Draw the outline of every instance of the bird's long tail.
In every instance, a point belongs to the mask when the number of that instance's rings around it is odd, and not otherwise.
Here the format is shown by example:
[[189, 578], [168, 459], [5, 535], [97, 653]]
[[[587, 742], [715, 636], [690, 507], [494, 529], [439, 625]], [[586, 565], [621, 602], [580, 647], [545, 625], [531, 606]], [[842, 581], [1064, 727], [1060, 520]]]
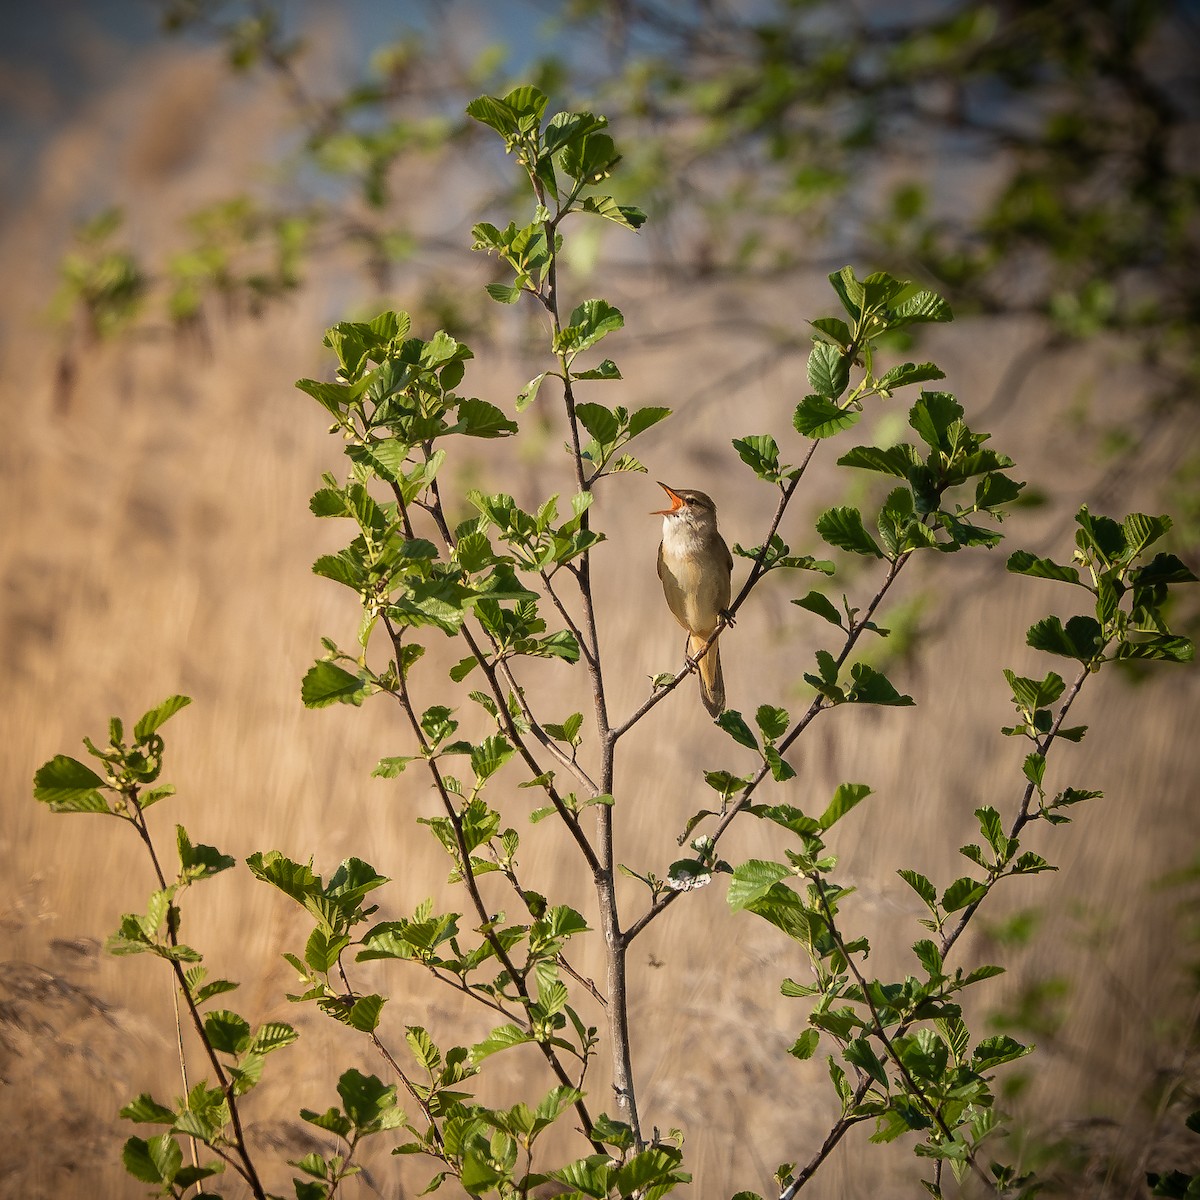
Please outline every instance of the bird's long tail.
[[688, 656], [697, 661], [700, 695], [706, 709], [711, 716], [716, 717], [725, 709], [725, 689], [720, 658], [719, 643], [714, 643], [702, 657], [698, 657], [708, 640], [706, 636], [690, 634], [688, 641]]

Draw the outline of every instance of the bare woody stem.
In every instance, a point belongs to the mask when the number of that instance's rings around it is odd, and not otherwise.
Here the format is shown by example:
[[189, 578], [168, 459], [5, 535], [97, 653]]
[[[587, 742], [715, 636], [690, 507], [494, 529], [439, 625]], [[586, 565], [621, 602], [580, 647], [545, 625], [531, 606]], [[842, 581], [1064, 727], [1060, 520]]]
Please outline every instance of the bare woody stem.
[[[592, 867], [601, 927], [606, 949], [606, 992], [614, 1093], [633, 1133], [635, 1144], [639, 1149], [644, 1145], [638, 1112], [630, 1046], [626, 960], [626, 938], [622, 934], [616, 897], [612, 804], [597, 805], [596, 860]], [[582, 627], [577, 635], [592, 687], [596, 730], [602, 758], [597, 795], [612, 795], [615, 775], [615, 742], [610, 729], [592, 589], [589, 554], [584, 553], [572, 571], [579, 588], [583, 609]], [[589, 492], [593, 481], [586, 476], [568, 353], [558, 352], [563, 384], [563, 398], [576, 483], [580, 495]], [[554, 338], [561, 333], [555, 245], [557, 226], [562, 210], [543, 222], [549, 258], [544, 289], [537, 295], [549, 317]], [[531, 170], [530, 181], [539, 203], [544, 206], [547, 198], [542, 183]], [[585, 532], [590, 528], [587, 509], [580, 516], [580, 529]], [[553, 603], [559, 605], [558, 597], [548, 588]]]

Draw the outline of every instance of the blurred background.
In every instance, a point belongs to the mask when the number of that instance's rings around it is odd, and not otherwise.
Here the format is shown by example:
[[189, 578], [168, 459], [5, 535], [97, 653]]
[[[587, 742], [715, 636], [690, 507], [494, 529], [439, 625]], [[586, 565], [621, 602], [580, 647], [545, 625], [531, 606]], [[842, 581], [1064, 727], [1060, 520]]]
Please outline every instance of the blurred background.
[[[525, 211], [495, 137], [465, 120], [468, 99], [534, 81], [561, 107], [606, 113], [623, 159], [614, 192], [650, 213], [643, 231], [569, 227], [564, 288], [573, 301], [602, 295], [625, 312], [626, 329], [606, 342], [625, 379], [594, 387], [605, 404], [670, 405], [676, 415], [638, 442], [649, 473], [610, 479], [594, 510], [609, 539], [594, 556], [613, 709], [632, 712], [654, 673], [677, 668], [680, 641], [655, 577], [660, 479], [713, 494], [729, 542], [758, 543], [776, 498], [737, 461], [730, 438], [791, 429], [815, 318], [838, 309], [825, 276], [847, 263], [918, 280], [948, 296], [957, 318], [887, 352], [941, 365], [973, 428], [988, 430], [1030, 486], [1001, 548], [912, 566], [873, 655], [918, 707], [823, 715], [791, 756], [798, 775], [777, 797], [818, 812], [840, 781], [868, 782], [877, 793], [835, 831], [851, 933], [871, 936], [874, 971], [908, 970], [917, 913], [898, 866], [952, 880], [980, 804], [1015, 811], [1023, 748], [998, 734], [1011, 717], [1001, 667], [1039, 676], [1052, 666], [1024, 646], [1027, 625], [1066, 603], [1055, 586], [1005, 574], [1008, 549], [1069, 557], [1075, 510], [1170, 512], [1173, 552], [1200, 563], [1200, 177], [1200, 9], [1193, 2], [881, 3], [590, 0], [573, 3], [54, 0], [5, 8], [0, 53], [0, 380], [3, 400], [0, 636], [8, 669], [0, 847], [0, 1098], [4, 1190], [30, 1198], [143, 1194], [121, 1168], [119, 1107], [140, 1090], [177, 1090], [169, 982], [155, 961], [108, 958], [101, 943], [154, 886], [139, 846], [112, 822], [53, 816], [30, 798], [35, 767], [179, 691], [196, 701], [167, 728], [167, 772], [181, 795], [152, 813], [164, 849], [176, 822], [231, 855], [276, 848], [326, 874], [352, 854], [390, 876], [380, 916], [400, 917], [427, 896], [452, 905], [443, 862], [414, 818], [435, 811], [419, 777], [370, 778], [378, 757], [408, 752], [404, 732], [383, 705], [304, 711], [298, 686], [326, 634], [348, 645], [358, 624], [350, 596], [308, 568], [345, 539], [307, 509], [322, 470], [343, 471], [341, 447], [294, 379], [331, 377], [322, 331], [332, 322], [401, 307], [424, 338], [443, 327], [475, 349], [464, 387], [504, 408], [546, 363], [546, 329], [533, 309], [499, 307], [483, 291], [497, 267], [468, 248], [474, 220], [503, 224]], [[1144, 1171], [1198, 1165], [1183, 1119], [1197, 1086], [1200, 681], [1190, 667], [1100, 677], [1073, 710], [1092, 733], [1053, 756], [1050, 785], [1104, 789], [1071, 825], [1034, 834], [1030, 845], [1062, 869], [1000, 890], [960, 954], [964, 966], [1003, 959], [1010, 973], [974, 990], [975, 1026], [1037, 1043], [1038, 1054], [1003, 1071], [997, 1083], [1013, 1121], [1006, 1154], [1070, 1197], [1145, 1196]], [[835, 1115], [823, 1064], [787, 1058], [805, 1015], [777, 986], [802, 966], [774, 929], [727, 908], [719, 885], [684, 898], [634, 945], [632, 1014], [644, 1122], [685, 1131], [696, 1197], [769, 1190], [778, 1162], [808, 1159]], [[244, 981], [234, 1003], [250, 1020], [295, 1020], [303, 1042], [276, 1058], [247, 1105], [254, 1136], [293, 1159], [310, 1147], [295, 1110], [328, 1108], [343, 1067], [386, 1073], [362, 1038], [313, 1020], [284, 999], [305, 930], [283, 900], [238, 870], [192, 893], [183, 931], [216, 975]], [[629, 738], [618, 779], [619, 858], [662, 875], [686, 818], [707, 802], [701, 769], [746, 766], [684, 686]], [[731, 707], [807, 704], [801, 680], [829, 627], [788, 602], [814, 582], [768, 579], [722, 643]], [[526, 508], [570, 487], [552, 398], [540, 399], [518, 448], [486, 442], [453, 465], [453, 487], [506, 490]], [[401, 1046], [403, 1024], [425, 1024], [442, 1046], [477, 1041], [490, 1022], [400, 963], [361, 978], [391, 996], [382, 1033]], [[868, 1152], [862, 1128], [846, 1140], [807, 1193], [820, 1197], [919, 1195], [918, 1167], [905, 1143]], [[532, 885], [593, 913], [567, 838], [549, 821], [532, 828], [515, 773], [497, 786]], [[879, 501], [872, 484], [833, 469], [834, 447], [819, 457], [783, 533], [795, 552], [825, 554], [811, 519], [830, 504]], [[348, 1194], [416, 1195], [431, 1173], [382, 1149]], [[550, 1086], [539, 1060], [513, 1051], [486, 1093], [507, 1103]], [[582, 672], [554, 663], [528, 673], [562, 714], [588, 710]], [[846, 445], [903, 439], [904, 398], [871, 412]], [[778, 856], [768, 831], [733, 828], [726, 857]], [[849, 562], [835, 584], [864, 605], [874, 582]], [[646, 895], [623, 879], [622, 912], [640, 913]], [[427, 702], [462, 703], [431, 671]], [[1176, 622], [1195, 636], [1196, 602]]]

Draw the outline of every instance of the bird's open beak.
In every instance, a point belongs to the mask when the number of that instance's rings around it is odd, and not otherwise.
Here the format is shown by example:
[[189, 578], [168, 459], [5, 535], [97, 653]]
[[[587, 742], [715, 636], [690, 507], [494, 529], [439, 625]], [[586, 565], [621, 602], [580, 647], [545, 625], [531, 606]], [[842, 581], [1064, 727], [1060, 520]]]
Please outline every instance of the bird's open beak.
[[670, 515], [680, 510], [684, 505], [684, 500], [678, 493], [663, 483], [659, 482], [658, 486], [662, 488], [670, 498], [671, 502], [671, 508], [666, 510], [655, 510], [649, 515]]

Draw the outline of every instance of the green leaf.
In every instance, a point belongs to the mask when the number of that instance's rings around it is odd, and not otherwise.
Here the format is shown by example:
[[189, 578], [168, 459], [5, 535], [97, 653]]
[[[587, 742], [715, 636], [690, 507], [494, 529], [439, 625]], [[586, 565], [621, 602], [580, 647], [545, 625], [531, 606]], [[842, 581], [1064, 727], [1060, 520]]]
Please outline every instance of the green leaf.
[[1178, 558], [1171, 554], [1159, 553], [1147, 564], [1131, 573], [1131, 578], [1141, 585], [1174, 584], [1196, 582], [1198, 577]]
[[305, 947], [305, 960], [312, 970], [324, 974], [329, 972], [336, 964], [341, 954], [350, 945], [350, 938], [345, 934], [337, 933], [317, 927], [311, 932]]
[[810, 1059], [815, 1053], [819, 1045], [820, 1035], [818, 1029], [810, 1028], [804, 1031], [788, 1050], [790, 1055], [800, 1060]]
[[361, 1032], [372, 1033], [378, 1025], [386, 999], [378, 994], [371, 994], [357, 998], [345, 1017], [345, 1023]]
[[737, 710], [725, 709], [717, 719], [716, 723], [738, 743], [748, 748], [758, 750], [758, 743], [756, 737]]
[[235, 866], [237, 861], [231, 856], [222, 854], [214, 847], [202, 843], [193, 845], [183, 826], [176, 826], [177, 846], [181, 867], [181, 876], [185, 877], [184, 882], [209, 877]]
[[485, 739], [482, 743], [471, 751], [471, 764], [476, 776], [477, 786], [484, 782], [512, 757], [515, 751], [514, 747], [500, 734], [494, 734]]
[[580, 204], [580, 211], [595, 214], [636, 232], [646, 222], [647, 214], [635, 206], [617, 204], [612, 196], [589, 196], [584, 198]]
[[842, 784], [837, 787], [830, 803], [817, 822], [822, 830], [828, 829], [856, 806], [873, 791], [869, 786], [862, 784]]
[[396, 1085], [384, 1083], [374, 1075], [364, 1075], [351, 1067], [340, 1076], [337, 1087], [345, 1115], [357, 1130], [372, 1131], [393, 1127], [399, 1124], [402, 1115], [396, 1104]]
[[887, 1078], [883, 1065], [867, 1040], [860, 1037], [849, 1041], [843, 1049], [843, 1056], [847, 1062], [858, 1068], [879, 1083], [886, 1086]]
[[580, 372], [572, 372], [572, 378], [579, 381], [618, 380], [622, 378], [621, 374], [615, 363], [609, 359], [605, 359], [597, 367]]
[[897, 870], [898, 875], [913, 888], [925, 903], [932, 908], [936, 901], [936, 889], [930, 880], [924, 875], [917, 871], [906, 869]]
[[34, 777], [34, 795], [36, 799], [49, 805], [52, 812], [88, 812], [107, 813], [111, 811], [99, 789], [105, 781], [86, 765], [71, 757], [58, 755], [38, 769]]
[[1037, 578], [1041, 578], [1079, 584], [1080, 580], [1079, 573], [1075, 568], [1061, 565], [1048, 558], [1038, 557], [1026, 551], [1016, 551], [1008, 558], [1007, 569], [1011, 572]]
[[889, 368], [876, 382], [881, 393], [888, 394], [899, 388], [913, 383], [937, 380], [945, 377], [943, 372], [935, 364], [928, 362], [917, 364], [909, 362]]
[[457, 407], [458, 422], [448, 432], [461, 432], [468, 436], [483, 438], [493, 438], [504, 437], [518, 432], [519, 426], [493, 404], [476, 398], [468, 398], [460, 401]]
[[632, 413], [629, 419], [629, 432], [631, 439], [672, 415], [672, 409], [664, 407], [649, 406], [638, 409]]
[[213, 1048], [219, 1052], [234, 1054], [240, 1053], [248, 1047], [250, 1042], [250, 1027], [248, 1022], [238, 1014], [228, 1010], [215, 1010], [204, 1017], [204, 1026], [206, 1035]]
[[621, 328], [625, 322], [622, 313], [603, 299], [590, 299], [575, 308], [570, 315], [568, 324], [555, 338], [555, 351], [576, 354], [587, 349], [599, 341], [609, 333]]
[[332, 416], [341, 420], [346, 412], [359, 398], [365, 391], [369, 382], [369, 377], [365, 377], [354, 384], [324, 382], [305, 379], [298, 380], [294, 386], [315, 398]]
[[1103, 632], [1098, 622], [1090, 617], [1076, 616], [1069, 619], [1065, 626], [1057, 616], [1050, 616], [1034, 624], [1027, 632], [1027, 642], [1032, 648], [1077, 660], [1085, 664], [1092, 662], [1104, 649]]
[[953, 882], [944, 892], [942, 898], [942, 906], [947, 913], [954, 912], [966, 907], [982, 898], [987, 893], [987, 887], [983, 884], [968, 877], [961, 877]]
[[849, 316], [857, 322], [863, 311], [863, 304], [865, 296], [863, 286], [855, 277], [853, 270], [849, 265], [828, 276], [829, 280]]
[[949, 435], [951, 427], [963, 417], [963, 408], [950, 393], [923, 391], [909, 413], [909, 424], [931, 449], [949, 451], [951, 447]]
[[372, 772], [372, 777], [387, 778], [394, 778], [401, 774], [409, 762], [414, 761], [415, 756], [393, 756], [381, 758]]
[[576, 414], [580, 422], [591, 436], [603, 446], [609, 446], [617, 440], [621, 430], [621, 423], [613, 412], [603, 405], [596, 403], [581, 403], [576, 406]]
[[123, 1118], [138, 1123], [146, 1123], [172, 1125], [177, 1117], [175, 1111], [160, 1104], [147, 1093], [142, 1093], [121, 1109], [119, 1115]]
[[820, 338], [840, 348], [845, 349], [849, 347], [853, 339], [852, 335], [846, 323], [838, 318], [818, 318], [809, 322], [817, 331]]
[[890, 311], [888, 323], [891, 329], [914, 323], [933, 322], [948, 322], [953, 320], [953, 315], [950, 307], [941, 297], [930, 291], [920, 291]]
[[861, 419], [861, 411], [856, 408], [843, 408], [825, 395], [808, 395], [798, 404], [793, 414], [793, 426], [802, 436], [820, 439], [831, 437], [855, 425]]
[[489, 283], [484, 286], [486, 291], [492, 299], [503, 304], [513, 304], [519, 299], [524, 290], [519, 283], [510, 284], [496, 283]]
[[906, 443], [901, 443], [888, 447], [862, 446], [853, 448], [838, 459], [838, 465], [854, 467], [908, 479], [914, 467], [920, 465], [920, 460], [914, 448]]
[[886, 677], [866, 664], [859, 662], [850, 667], [853, 684], [847, 693], [847, 700], [852, 703], [864, 703], [891, 706], [912, 706], [914, 702], [911, 696], [900, 694]]
[[792, 875], [791, 871], [783, 864], [761, 860], [750, 860], [735, 867], [728, 891], [727, 901], [731, 910], [738, 911], [749, 906], [769, 893], [776, 883]]
[[251, 1046], [252, 1052], [260, 1054], [268, 1053], [291, 1044], [298, 1040], [299, 1034], [292, 1026], [283, 1022], [271, 1021], [265, 1023], [256, 1030]]
[[819, 615], [828, 622], [843, 629], [842, 616], [830, 600], [820, 592], [810, 591], [805, 597], [791, 600], [791, 603]]
[[756, 712], [756, 723], [763, 734], [764, 738], [769, 741], [775, 741], [785, 733], [790, 721], [790, 716], [785, 709], [762, 704]]
[[1018, 676], [1006, 668], [1004, 674], [1013, 693], [1014, 702], [1023, 709], [1034, 710], [1052, 705], [1063, 693], [1066, 685], [1061, 676], [1054, 672], [1049, 672], [1045, 678], [1040, 681]]
[[755, 473], [760, 478], [767, 482], [778, 483], [782, 477], [780, 471], [779, 448], [774, 438], [768, 435], [753, 435], [733, 440], [732, 444], [739, 456]]
[[531, 379], [518, 394], [516, 398], [515, 406], [518, 413], [524, 411], [535, 399], [540, 389], [542, 383], [550, 372], [543, 372]]
[[846, 389], [849, 379], [849, 355], [826, 341], [816, 340], [810, 353], [807, 364], [808, 383], [817, 395], [832, 400], [840, 396]]
[[319, 708], [335, 703], [348, 703], [359, 707], [372, 688], [361, 676], [352, 674], [333, 662], [323, 660], [317, 662], [306, 674], [302, 684], [301, 695], [304, 705], [309, 708]]
[[591, 184], [597, 183], [609, 175], [619, 160], [613, 140], [606, 132], [591, 132], [569, 142], [560, 153], [559, 161], [565, 173], [574, 179]]
[[1124, 641], [1118, 646], [1115, 657], [1120, 660], [1157, 660], [1187, 663], [1193, 660], [1195, 652], [1193, 643], [1187, 637], [1170, 635], [1154, 635], [1148, 637]]
[[[182, 1162], [182, 1153], [171, 1134], [165, 1134], [148, 1141], [135, 1137], [129, 1138], [123, 1146], [122, 1161], [128, 1173], [141, 1182], [153, 1184], [167, 1183], [174, 1179]], [[174, 1170], [170, 1170], [172, 1157], [164, 1142], [175, 1147], [175, 1152], [178, 1157]], [[164, 1176], [163, 1165], [168, 1168], [169, 1174]]]
[[191, 703], [191, 698], [183, 695], [172, 695], [142, 716], [135, 726], [135, 737], [138, 742], [144, 742], [173, 715]]
[[477, 1064], [491, 1055], [532, 1040], [531, 1036], [514, 1024], [507, 1024], [493, 1029], [485, 1039], [470, 1048], [471, 1063]]
[[883, 558], [884, 554], [864, 526], [858, 509], [847, 506], [827, 509], [818, 519], [816, 525], [817, 532], [830, 545], [861, 555]]

